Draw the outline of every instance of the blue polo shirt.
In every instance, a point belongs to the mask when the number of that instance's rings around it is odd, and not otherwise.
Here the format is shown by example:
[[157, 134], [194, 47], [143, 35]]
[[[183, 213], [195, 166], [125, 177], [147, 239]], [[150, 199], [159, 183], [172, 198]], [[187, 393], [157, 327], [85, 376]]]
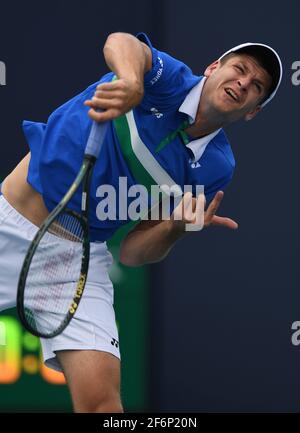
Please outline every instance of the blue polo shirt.
[[[194, 75], [188, 66], [167, 54], [154, 48], [145, 34], [141, 33], [137, 37], [148, 45], [152, 52], [152, 69], [145, 74], [144, 83], [145, 90], [144, 97], [140, 104], [132, 110], [132, 118], [135, 123], [139, 140], [142, 141], [162, 169], [169, 174], [171, 179], [183, 188], [187, 185], [204, 185], [206, 198], [210, 200], [218, 190], [224, 189], [232, 177], [235, 163], [231, 149], [225, 134], [222, 129], [198, 140], [184, 141], [181, 133], [177, 133], [185, 121], [193, 123], [205, 77]], [[69, 188], [76, 176], [82, 163], [85, 149], [92, 122], [87, 113], [89, 108], [84, 105], [84, 101], [93, 97], [97, 84], [111, 81], [114, 73], [108, 73], [81, 93], [65, 103], [53, 112], [46, 123], [23, 121], [23, 129], [30, 147], [31, 155], [27, 181], [42, 195], [49, 212], [55, 207]], [[119, 218], [118, 199], [115, 218], [108, 220], [100, 220], [97, 210], [102, 199], [97, 192], [100, 185], [110, 185], [114, 187], [118, 197], [120, 177], [126, 178], [128, 188], [140, 183], [126, 160], [114, 122], [109, 122], [107, 135], [94, 169], [90, 193], [90, 233], [92, 241], [104, 241], [110, 238], [119, 227], [129, 221]], [[80, 189], [74, 196], [68, 207], [74, 210], [80, 211], [81, 201]], [[135, 197], [127, 197], [128, 205], [133, 201]]]

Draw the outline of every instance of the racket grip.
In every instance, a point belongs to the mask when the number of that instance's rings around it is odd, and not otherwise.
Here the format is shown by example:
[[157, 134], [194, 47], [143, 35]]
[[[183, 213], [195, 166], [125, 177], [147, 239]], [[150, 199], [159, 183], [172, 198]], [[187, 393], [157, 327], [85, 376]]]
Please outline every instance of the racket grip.
[[91, 155], [97, 158], [98, 158], [101, 149], [106, 135], [108, 126], [108, 122], [104, 122], [100, 123], [95, 121], [93, 121], [90, 133], [88, 139], [85, 151], [85, 154]]

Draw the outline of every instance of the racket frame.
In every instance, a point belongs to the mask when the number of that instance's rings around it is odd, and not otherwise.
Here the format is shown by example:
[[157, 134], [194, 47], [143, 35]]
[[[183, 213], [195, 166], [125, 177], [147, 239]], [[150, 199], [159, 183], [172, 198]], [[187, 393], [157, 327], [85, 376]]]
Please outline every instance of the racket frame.
[[[17, 297], [17, 311], [21, 322], [26, 329], [35, 336], [45, 338], [52, 338], [62, 333], [70, 322], [76, 312], [84, 291], [88, 273], [90, 253], [89, 222], [88, 224], [89, 202], [89, 193], [92, 174], [94, 165], [96, 161], [96, 157], [85, 153], [82, 165], [74, 181], [69, 189], [58, 205], [52, 211], [41, 225], [38, 230], [31, 243], [24, 259], [18, 282]], [[24, 295], [26, 288], [26, 281], [32, 259], [37, 248], [41, 240], [54, 220], [63, 212], [67, 213], [74, 216], [80, 220], [84, 229], [83, 243], [83, 251], [80, 274], [72, 301], [70, 303], [69, 309], [59, 327], [55, 330], [49, 333], [39, 332], [27, 321], [26, 316], [24, 302]], [[81, 214], [66, 208], [69, 202], [77, 191], [81, 184], [83, 184]]]

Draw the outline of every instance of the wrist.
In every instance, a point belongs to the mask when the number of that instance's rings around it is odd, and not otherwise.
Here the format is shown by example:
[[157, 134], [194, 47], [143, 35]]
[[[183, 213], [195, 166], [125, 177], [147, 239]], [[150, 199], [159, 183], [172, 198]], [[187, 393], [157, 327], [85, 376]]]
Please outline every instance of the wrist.
[[144, 94], [144, 81], [143, 76], [139, 76], [138, 74], [128, 74], [124, 79], [128, 82], [130, 86], [134, 91], [134, 92], [142, 98]]
[[144, 95], [144, 86], [143, 77], [142, 79], [138, 77], [135, 73], [123, 71], [123, 73], [118, 75], [118, 80], [122, 82], [123, 82], [124, 87], [123, 88], [127, 96], [127, 102], [133, 106], [138, 105], [142, 99]]
[[174, 220], [172, 217], [171, 219], [166, 221], [167, 223], [167, 228], [169, 235], [177, 239], [184, 235], [186, 233], [185, 228], [185, 223], [181, 220]]

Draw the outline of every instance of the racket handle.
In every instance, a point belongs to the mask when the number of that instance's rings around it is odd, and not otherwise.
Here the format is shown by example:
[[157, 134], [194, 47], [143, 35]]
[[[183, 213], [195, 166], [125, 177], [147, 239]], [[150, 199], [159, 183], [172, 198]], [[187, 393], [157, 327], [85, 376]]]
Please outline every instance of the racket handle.
[[85, 154], [91, 155], [97, 158], [98, 158], [101, 149], [106, 135], [108, 126], [108, 122], [104, 122], [100, 123], [93, 121], [91, 130], [88, 139], [85, 151]]

